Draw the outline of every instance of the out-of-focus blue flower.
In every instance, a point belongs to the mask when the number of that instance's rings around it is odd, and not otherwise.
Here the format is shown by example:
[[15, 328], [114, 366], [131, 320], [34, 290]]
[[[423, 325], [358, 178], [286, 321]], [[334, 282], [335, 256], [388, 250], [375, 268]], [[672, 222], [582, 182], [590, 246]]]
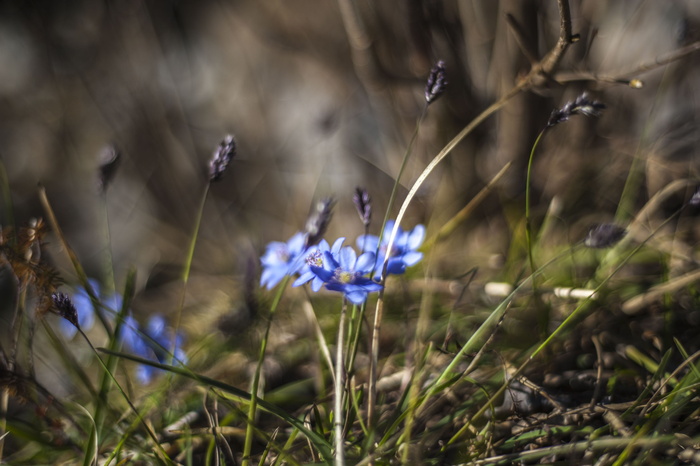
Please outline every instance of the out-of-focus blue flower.
[[300, 276], [293, 284], [294, 288], [300, 286], [310, 281], [312, 290], [317, 293], [325, 282], [311, 270], [311, 266], [323, 268], [323, 256], [327, 251], [337, 260], [339, 252], [345, 239], [342, 237], [335, 241], [331, 248], [328, 243], [324, 238], [317, 246], [312, 246], [305, 254], [305, 261], [298, 271]]
[[[77, 313], [79, 326], [84, 331], [88, 331], [94, 325], [94, 308], [91, 300], [85, 288], [78, 287], [72, 297], [72, 301]], [[72, 339], [77, 334], [77, 328], [65, 319], [59, 320], [59, 328], [62, 334], [68, 339]], [[98, 281], [89, 278], [88, 282], [95, 293], [99, 296], [99, 291], [100, 287]]]
[[[140, 329], [137, 321], [130, 315], [126, 317], [121, 336], [124, 346], [131, 352], [136, 355], [147, 359], [156, 360], [161, 363], [172, 364], [174, 359], [177, 364], [185, 363], [187, 359], [182, 347], [183, 337], [179, 332], [175, 338], [175, 346], [174, 355], [169, 354], [173, 344], [172, 333], [167, 327], [165, 319], [157, 314], [151, 317], [145, 329]], [[140, 383], [145, 385], [149, 384], [158, 369], [142, 364], [137, 367], [136, 376]]]
[[375, 253], [367, 252], [358, 257], [352, 247], [347, 246], [339, 250], [336, 259], [331, 252], [323, 252], [322, 268], [310, 265], [311, 269], [325, 284], [327, 290], [342, 292], [349, 301], [356, 305], [360, 305], [366, 301], [368, 293], [382, 290], [382, 286], [365, 276], [372, 270], [375, 262]]
[[[78, 314], [78, 322], [81, 329], [85, 331], [89, 330], [93, 326], [95, 318], [95, 309], [89, 295], [84, 287], [78, 287], [72, 297], [72, 301]], [[107, 296], [100, 294], [100, 285], [97, 280], [90, 278], [88, 281], [90, 286], [100, 301], [101, 308], [109, 313], [116, 313], [120, 311], [123, 303], [123, 298], [120, 294], [115, 292]], [[72, 339], [77, 332], [77, 329], [67, 321], [61, 320], [59, 323], [59, 328], [62, 334], [68, 339]]]
[[266, 252], [261, 258], [263, 269], [261, 277], [261, 286], [265, 286], [270, 289], [277, 285], [286, 275], [291, 275], [297, 272], [304, 264], [305, 252], [305, 244], [306, 236], [302, 233], [296, 233], [287, 243], [279, 242], [272, 242], [267, 245]]
[[[418, 224], [413, 230], [406, 232], [398, 227], [397, 233], [389, 258], [387, 269], [387, 273], [392, 274], [403, 274], [407, 268], [414, 265], [421, 261], [423, 257], [423, 253], [417, 251], [423, 242], [425, 235], [425, 226]], [[388, 244], [395, 224], [394, 220], [390, 220], [386, 222], [380, 245], [378, 237], [373, 235], [363, 235], [357, 238], [357, 245], [364, 251], [377, 252], [377, 256], [376, 269], [380, 269], [386, 257]], [[381, 270], [375, 270], [377, 279], [381, 274]]]

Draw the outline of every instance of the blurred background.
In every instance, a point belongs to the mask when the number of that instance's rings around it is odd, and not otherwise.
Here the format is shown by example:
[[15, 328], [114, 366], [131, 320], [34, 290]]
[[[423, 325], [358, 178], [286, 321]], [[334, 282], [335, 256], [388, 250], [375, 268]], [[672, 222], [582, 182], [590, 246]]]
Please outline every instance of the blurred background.
[[[431, 66], [440, 58], [446, 62], [449, 86], [424, 119], [391, 216], [422, 169], [467, 123], [511, 88], [531, 68], [523, 48], [541, 58], [556, 42], [560, 27], [555, 0], [339, 2], [294, 1], [4, 1], [0, 6], [0, 157], [6, 171], [17, 225], [44, 214], [36, 186], [43, 184], [65, 234], [90, 276], [106, 281], [105, 262], [107, 247], [111, 247], [117, 288], [122, 287], [126, 269], [137, 267], [139, 290], [164, 287], [179, 276], [207, 179], [208, 160], [226, 133], [236, 134], [239, 152], [222, 181], [211, 186], [194, 260], [191, 294], [213, 300], [222, 292], [222, 308], [230, 308], [243, 274], [256, 275], [259, 254], [270, 240], [283, 241], [302, 228], [314, 201], [331, 195], [338, 200], [328, 239], [346, 235], [351, 243], [363, 231], [351, 200], [356, 185], [369, 189], [375, 211], [372, 233], [377, 233], [400, 164], [424, 105], [423, 88]], [[498, 187], [462, 227], [434, 252], [435, 274], [449, 279], [477, 266], [495, 275], [511, 244], [512, 224], [522, 221], [525, 168], [532, 144], [553, 110], [585, 91], [608, 106], [601, 119], [576, 118], [551, 130], [537, 150], [534, 171], [534, 216], [539, 219], [555, 202], [561, 242], [578, 241], [589, 224], [614, 218], [634, 160], [639, 161], [637, 175], [629, 184], [634, 202], [617, 215], [628, 220], [650, 195], [674, 179], [697, 176], [699, 55], [695, 54], [650, 70], [635, 70], [700, 39], [700, 3], [693, 1], [594, 1], [571, 2], [573, 31], [581, 37], [568, 51], [553, 82], [517, 96], [464, 140], [422, 186], [403, 226], [426, 223], [429, 236], [456, 213], [510, 160], [514, 164]], [[104, 201], [96, 189], [99, 154], [108, 143], [118, 147], [123, 159]], [[54, 237], [46, 247], [67, 281], [74, 280], [70, 266]], [[609, 81], [610, 77], [643, 80], [642, 90]], [[521, 29], [521, 47], [506, 15]], [[12, 222], [8, 208], [3, 208], [0, 223]], [[145, 295], [142, 309], [153, 309]]]

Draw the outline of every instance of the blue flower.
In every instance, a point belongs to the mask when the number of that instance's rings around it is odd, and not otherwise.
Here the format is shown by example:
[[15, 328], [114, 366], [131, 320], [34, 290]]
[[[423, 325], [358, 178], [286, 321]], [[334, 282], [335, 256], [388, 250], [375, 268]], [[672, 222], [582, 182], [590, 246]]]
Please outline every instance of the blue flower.
[[[416, 264], [421, 261], [423, 257], [423, 253], [417, 251], [425, 237], [425, 226], [418, 224], [411, 232], [405, 232], [398, 226], [397, 233], [389, 258], [387, 269], [387, 273], [392, 274], [403, 274], [407, 268]], [[380, 269], [386, 257], [389, 240], [395, 224], [394, 220], [390, 220], [386, 223], [380, 245], [378, 237], [373, 235], [362, 235], [357, 240], [358, 246], [364, 251], [377, 252], [377, 257], [376, 268]], [[381, 274], [381, 270], [375, 270], [377, 279]]]
[[299, 270], [304, 264], [303, 260], [305, 256], [305, 242], [306, 236], [302, 233], [296, 233], [287, 243], [279, 242], [272, 242], [267, 245], [266, 252], [261, 258], [263, 269], [261, 277], [261, 286], [265, 286], [270, 289], [277, 285], [285, 276], [293, 274]]
[[367, 252], [358, 257], [352, 247], [347, 246], [339, 250], [336, 258], [332, 253], [327, 251], [323, 253], [322, 267], [310, 265], [311, 269], [325, 284], [327, 290], [343, 292], [346, 299], [356, 305], [360, 305], [366, 301], [368, 293], [382, 290], [382, 286], [366, 276], [373, 268], [375, 261], [375, 253]]
[[[172, 334], [167, 327], [165, 319], [157, 314], [151, 317], [145, 329], [140, 330], [138, 322], [130, 315], [126, 317], [122, 331], [122, 342], [128, 350], [137, 356], [167, 364], [173, 363], [173, 359], [178, 365], [188, 361], [182, 348], [183, 338], [179, 332], [175, 338], [175, 346], [174, 355], [169, 354], [173, 343]], [[146, 385], [151, 381], [158, 369], [147, 365], [138, 365], [136, 375], [141, 384]]]
[[300, 276], [293, 284], [294, 288], [300, 286], [310, 281], [312, 282], [311, 287], [314, 292], [318, 291], [325, 282], [312, 271], [311, 266], [318, 267], [323, 267], [323, 259], [324, 253], [329, 252], [336, 260], [345, 238], [341, 237], [335, 241], [331, 248], [328, 243], [324, 238], [317, 246], [313, 246], [305, 253], [305, 261], [298, 271]]
[[[78, 287], [72, 297], [72, 301], [78, 316], [78, 324], [83, 331], [88, 331], [94, 325], [94, 308], [91, 300], [86, 290], [82, 287]], [[59, 320], [59, 328], [62, 334], [68, 339], [72, 339], [77, 334], [77, 328], [65, 319]], [[88, 282], [95, 293], [99, 296], [99, 283], [93, 279], [89, 279]]]
[[[78, 322], [81, 329], [85, 331], [89, 330], [93, 326], [95, 318], [95, 309], [89, 295], [84, 287], [78, 287], [73, 295], [72, 300], [78, 315]], [[120, 294], [115, 292], [108, 296], [101, 295], [100, 290], [100, 285], [97, 280], [90, 278], [88, 281], [90, 286], [100, 301], [101, 307], [112, 313], [120, 312], [123, 298]], [[61, 320], [59, 326], [61, 333], [68, 339], [72, 339], [77, 332], [76, 328], [66, 320]]]

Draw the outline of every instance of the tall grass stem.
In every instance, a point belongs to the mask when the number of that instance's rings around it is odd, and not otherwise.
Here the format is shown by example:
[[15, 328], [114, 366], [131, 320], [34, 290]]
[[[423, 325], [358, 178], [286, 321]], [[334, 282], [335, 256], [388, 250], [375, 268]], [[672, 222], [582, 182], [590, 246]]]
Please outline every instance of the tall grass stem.
[[[391, 251], [401, 222], [414, 196], [427, 178], [442, 160], [468, 135], [480, 124], [493, 114], [499, 110], [512, 98], [528, 85], [523, 82], [514, 87], [501, 98], [486, 109], [461, 130], [430, 162], [416, 180], [409, 191], [398, 213], [387, 247], [387, 251]], [[384, 290], [379, 292], [373, 323], [371, 342], [370, 373], [368, 387], [368, 427], [372, 436], [376, 409], [376, 391], [379, 341], [381, 330], [381, 324], [383, 312]], [[387, 254], [382, 265], [381, 283], [385, 283], [386, 271], [388, 265], [389, 255]]]
[[258, 393], [262, 368], [264, 363], [269, 336], [273, 317], [290, 280], [292, 275], [285, 275], [285, 276], [278, 288], [275, 296], [271, 305], [266, 327], [264, 335], [260, 345], [258, 360], [252, 383], [250, 397], [250, 401], [247, 418], [247, 422], [243, 453], [242, 466], [247, 466], [250, 464], [253, 438], [255, 434], [255, 423], [258, 401]]

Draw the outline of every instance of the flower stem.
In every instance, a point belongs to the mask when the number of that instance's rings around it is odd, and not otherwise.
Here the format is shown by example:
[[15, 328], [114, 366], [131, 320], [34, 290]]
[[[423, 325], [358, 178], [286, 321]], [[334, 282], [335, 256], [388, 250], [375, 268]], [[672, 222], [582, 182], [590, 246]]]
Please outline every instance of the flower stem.
[[344, 332], [347, 308], [345, 300], [343, 300], [340, 317], [338, 335], [336, 361], [335, 378], [334, 423], [335, 451], [335, 466], [344, 466], [345, 462], [343, 442], [343, 398], [345, 381], [344, 374], [344, 360], [343, 356]]

